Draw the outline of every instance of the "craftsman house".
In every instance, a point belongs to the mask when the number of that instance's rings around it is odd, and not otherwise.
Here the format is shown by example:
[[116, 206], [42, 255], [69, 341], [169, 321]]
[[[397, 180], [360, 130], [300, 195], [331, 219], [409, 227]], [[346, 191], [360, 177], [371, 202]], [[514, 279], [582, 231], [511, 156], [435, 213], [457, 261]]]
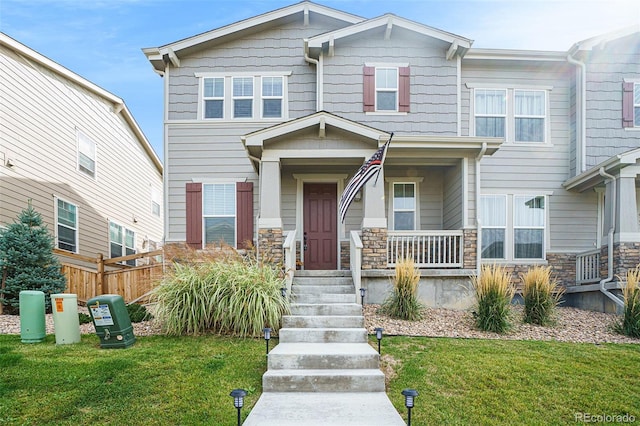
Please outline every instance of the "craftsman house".
[[[637, 28], [575, 44], [569, 51], [555, 52], [473, 49], [471, 39], [390, 14], [368, 19], [305, 1], [169, 44], [143, 50], [156, 72], [165, 79], [165, 233], [167, 243], [186, 243], [196, 248], [222, 241], [240, 248], [250, 241], [261, 255], [304, 270], [350, 269], [357, 287], [366, 285], [368, 301], [381, 301], [397, 259], [411, 255], [422, 270], [420, 297], [431, 306], [467, 307], [471, 303], [469, 279], [482, 262], [503, 263], [519, 272], [534, 264], [549, 264], [569, 291], [570, 302], [596, 309], [611, 309], [610, 290], [618, 286], [612, 277], [640, 260], [636, 179], [640, 142], [640, 35]], [[382, 172], [360, 191], [341, 224], [337, 207], [342, 190], [359, 167], [393, 134]]]
[[[152, 250], [163, 241], [162, 187], [163, 171], [162, 164], [123, 101], [119, 98], [8, 36], [0, 32], [0, 160], [0, 226], [12, 222], [29, 203], [40, 213], [55, 239], [55, 246], [63, 256], [65, 262], [75, 262], [65, 254], [75, 254], [74, 258], [119, 257]], [[126, 262], [133, 266], [137, 261], [133, 259]]]

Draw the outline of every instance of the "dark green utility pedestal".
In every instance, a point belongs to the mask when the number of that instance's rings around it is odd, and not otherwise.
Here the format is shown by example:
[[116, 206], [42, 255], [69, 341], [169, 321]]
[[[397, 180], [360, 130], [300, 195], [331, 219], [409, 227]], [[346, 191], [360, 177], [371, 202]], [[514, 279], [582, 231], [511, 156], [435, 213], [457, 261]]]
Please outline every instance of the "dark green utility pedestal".
[[132, 345], [135, 341], [132, 324], [122, 296], [106, 294], [91, 298], [87, 303], [87, 307], [92, 318], [96, 333], [100, 339], [100, 344], [101, 348], [126, 348]]

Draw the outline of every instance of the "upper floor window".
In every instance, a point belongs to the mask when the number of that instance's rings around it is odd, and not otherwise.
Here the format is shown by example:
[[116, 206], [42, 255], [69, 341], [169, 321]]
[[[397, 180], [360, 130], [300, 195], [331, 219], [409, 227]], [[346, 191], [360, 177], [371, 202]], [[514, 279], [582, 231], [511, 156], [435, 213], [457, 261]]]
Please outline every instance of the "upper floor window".
[[515, 90], [514, 96], [515, 100], [514, 105], [515, 131], [515, 142], [544, 142], [545, 138], [545, 113], [546, 109], [545, 92], [538, 90]]
[[233, 118], [253, 118], [253, 77], [233, 77]]
[[375, 74], [376, 108], [377, 111], [398, 111], [398, 68], [376, 68]]
[[[109, 222], [110, 234], [110, 257], [113, 258], [136, 254], [135, 241], [135, 232], [120, 225], [114, 222]], [[136, 260], [132, 259], [125, 262], [128, 266], [136, 266]]]
[[75, 253], [78, 253], [78, 217], [77, 206], [58, 198], [56, 201], [56, 244], [57, 248]]
[[640, 127], [640, 84], [636, 83], [635, 85], [634, 83], [634, 124], [636, 127]]
[[283, 102], [283, 77], [262, 77], [262, 116], [265, 118], [282, 118]]
[[204, 118], [224, 118], [224, 78], [204, 78], [203, 98], [204, 102]]
[[381, 65], [379, 66], [364, 66], [363, 73], [364, 78], [363, 85], [363, 107], [365, 112], [378, 112], [382, 113], [405, 112], [409, 112], [410, 102], [410, 68], [407, 66], [399, 66]]
[[623, 84], [622, 113], [623, 111], [623, 128], [640, 127], [640, 82], [635, 82], [625, 81]]
[[82, 132], [78, 131], [77, 133], [78, 169], [94, 179], [96, 175], [96, 143], [94, 142]]
[[228, 184], [203, 184], [203, 217], [204, 239], [205, 245], [212, 244], [218, 244], [222, 241], [234, 247], [236, 244], [236, 184]]
[[506, 115], [506, 90], [499, 90], [477, 89], [475, 92], [475, 132], [476, 136], [493, 137], [505, 137]]

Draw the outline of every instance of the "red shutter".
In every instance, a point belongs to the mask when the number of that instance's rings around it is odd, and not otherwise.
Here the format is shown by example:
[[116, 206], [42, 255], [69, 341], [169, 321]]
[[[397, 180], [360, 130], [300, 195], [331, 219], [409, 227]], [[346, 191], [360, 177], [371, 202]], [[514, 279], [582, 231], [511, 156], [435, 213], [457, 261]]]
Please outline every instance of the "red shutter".
[[410, 67], [399, 67], [399, 112], [410, 112]]
[[634, 127], [634, 83], [625, 82], [623, 85], [622, 108], [622, 127], [625, 128], [630, 127]]
[[202, 228], [203, 224], [202, 209], [202, 183], [186, 183], [186, 242], [191, 248], [198, 249], [202, 249]]
[[236, 234], [237, 248], [250, 248], [253, 244], [253, 182], [236, 182], [236, 199], [237, 229]]
[[365, 66], [363, 69], [363, 110], [366, 112], [371, 112], [375, 111], [375, 67], [371, 67]]

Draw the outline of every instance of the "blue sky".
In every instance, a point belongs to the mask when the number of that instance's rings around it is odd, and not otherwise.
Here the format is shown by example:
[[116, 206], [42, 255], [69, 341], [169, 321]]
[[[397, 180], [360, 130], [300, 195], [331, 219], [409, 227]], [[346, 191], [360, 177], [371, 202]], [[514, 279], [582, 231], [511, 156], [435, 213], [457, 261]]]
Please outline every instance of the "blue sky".
[[[0, 0], [0, 31], [44, 55], [123, 99], [159, 156], [163, 158], [162, 146], [163, 88], [162, 80], [152, 69], [141, 50], [145, 47], [156, 47], [266, 12], [295, 3], [296, 0], [9, 0]], [[367, 18], [391, 13], [475, 40], [472, 47], [545, 50], [567, 50], [575, 42], [627, 26], [640, 24], [640, 0], [477, 0], [473, 1], [443, 0], [316, 0], [321, 4]]]

